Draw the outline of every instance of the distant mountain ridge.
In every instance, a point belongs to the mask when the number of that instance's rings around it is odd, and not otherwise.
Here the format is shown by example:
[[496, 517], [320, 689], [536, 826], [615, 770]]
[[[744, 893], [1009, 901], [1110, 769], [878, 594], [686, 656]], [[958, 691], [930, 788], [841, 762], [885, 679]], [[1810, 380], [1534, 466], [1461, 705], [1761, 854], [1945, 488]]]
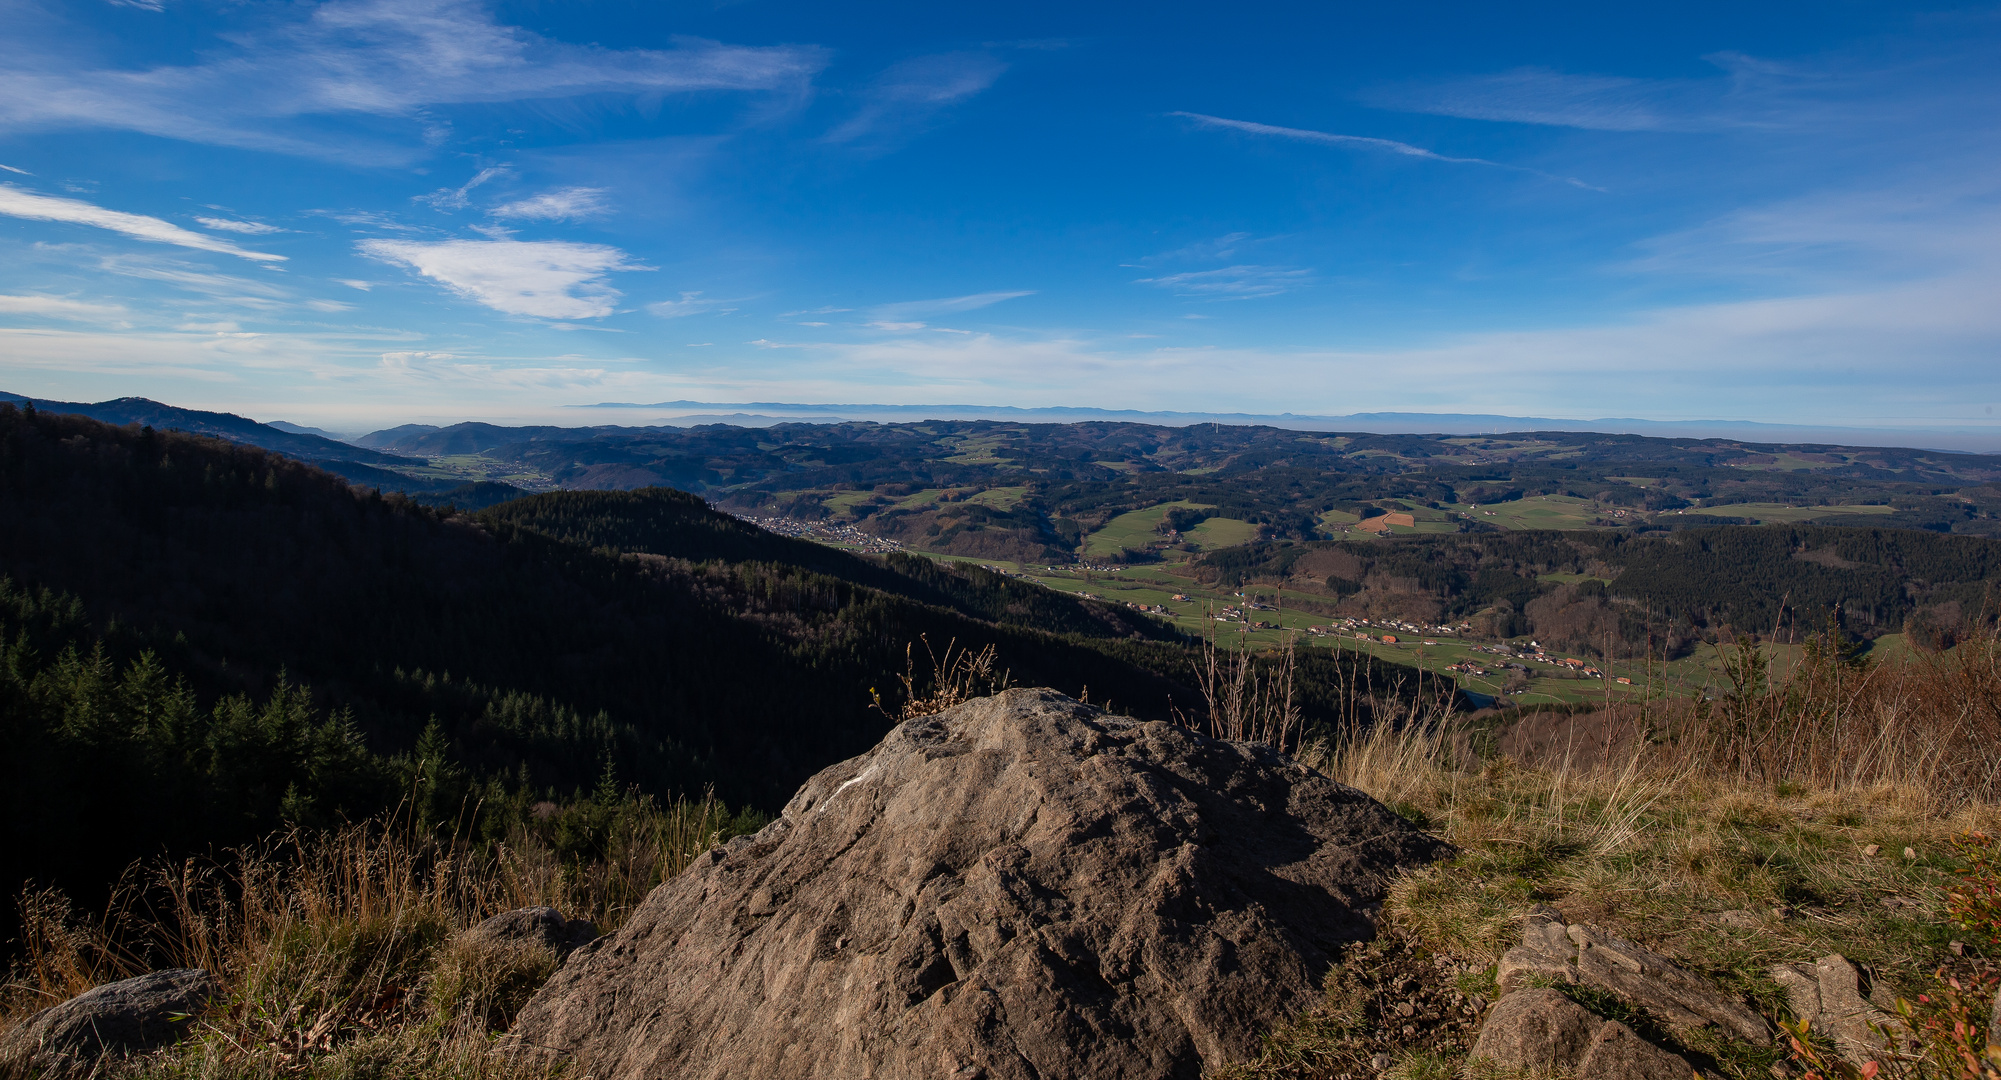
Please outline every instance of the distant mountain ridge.
[[178, 430], [258, 447], [317, 464], [324, 462], [353, 462], [372, 465], [421, 466], [423, 461], [302, 432], [280, 428], [231, 413], [205, 411], [172, 406], [141, 397], [124, 397], [96, 403], [67, 402], [36, 398], [0, 391], [0, 400], [32, 405], [40, 411], [81, 415], [114, 425], [139, 424], [163, 430]]
[[900, 405], [857, 403], [714, 402], [676, 400], [652, 403], [607, 402], [572, 407], [581, 410], [660, 410], [664, 414], [657, 422], [739, 423], [748, 426], [804, 422], [951, 420], [991, 420], [1068, 423], [1098, 420], [1178, 426], [1206, 423], [1271, 426], [1301, 431], [1346, 431], [1379, 434], [1498, 434], [1537, 431], [1595, 432], [1677, 437], [1750, 439], [1754, 441], [1939, 448], [1963, 452], [2001, 453], [2001, 425], [1965, 425], [1916, 428], [1858, 427], [1696, 419], [1668, 421], [1622, 418], [1572, 419], [1481, 414], [1396, 412], [1367, 412], [1348, 414], [1276, 414], [1127, 410], [1066, 406], [1028, 407], [954, 404]]

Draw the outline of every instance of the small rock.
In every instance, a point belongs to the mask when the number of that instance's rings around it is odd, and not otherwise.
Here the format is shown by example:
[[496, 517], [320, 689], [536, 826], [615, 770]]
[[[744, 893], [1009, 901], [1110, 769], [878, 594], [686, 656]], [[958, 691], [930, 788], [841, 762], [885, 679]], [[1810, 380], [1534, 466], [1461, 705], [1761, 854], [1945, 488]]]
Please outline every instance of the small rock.
[[1906, 846], [1903, 850], [1903, 855], [1906, 860], [1915, 860], [1917, 857], [1917, 853], [1914, 848]]
[[1687, 1061], [1644, 1040], [1625, 1025], [1598, 1017], [1553, 989], [1532, 989], [1509, 995], [1494, 1009], [1472, 1049], [1471, 1058], [1532, 1075], [1570, 1075], [1579, 1080], [1686, 1080], [1694, 1071]]
[[1541, 907], [1524, 922], [1523, 944], [1503, 955], [1496, 970], [1504, 998], [1524, 985], [1530, 975], [1611, 991], [1644, 1008], [1672, 1027], [1688, 1029], [1714, 1024], [1736, 1038], [1761, 1045], [1769, 1041], [1772, 1032], [1756, 1012], [1673, 963], [1668, 958], [1584, 924], [1564, 925], [1555, 911]]
[[1881, 850], [1880, 845], [1874, 844], [1869, 844], [1861, 849], [1862, 854], [1866, 857], [1875, 857]]
[[1964, 956], [1966, 953], [1966, 943], [1960, 940], [1954, 939], [1949, 942], [1948, 946], [1951, 952], [1957, 956]]
[[1538, 905], [1524, 920], [1522, 944], [1504, 954], [1497, 965], [1497, 982], [1503, 997], [1524, 986], [1531, 977], [1546, 978], [1557, 982], [1572, 983], [1577, 981], [1576, 964], [1577, 949], [1566, 933], [1566, 926], [1560, 914], [1553, 908]]
[[36, 1012], [0, 1035], [0, 1075], [27, 1075], [53, 1071], [60, 1062], [90, 1061], [106, 1055], [158, 1048], [177, 1040], [185, 1030], [189, 1015], [200, 1013], [221, 990], [217, 981], [203, 969], [172, 969], [102, 985], [55, 1006]]
[[1378, 1052], [1370, 1057], [1370, 1066], [1378, 1072], [1386, 1071], [1393, 1063], [1393, 1058], [1387, 1053]]
[[1592, 1043], [1575, 1071], [1579, 1080], [1684, 1080], [1696, 1074], [1687, 1061], [1642, 1039], [1624, 1024], [1607, 1020], [1596, 1032]]
[[595, 925], [587, 920], [567, 919], [552, 907], [537, 906], [512, 910], [490, 917], [464, 933], [460, 940], [475, 943], [489, 942], [498, 943], [532, 942], [541, 944], [556, 952], [559, 958], [567, 957], [572, 951], [595, 940], [600, 936]]
[[[1879, 1056], [1882, 1039], [1870, 1026], [1883, 1027], [1898, 1023], [1895, 1017], [1863, 996], [1861, 988], [1862, 973], [1839, 954], [1829, 954], [1812, 965], [1777, 965], [1770, 972], [1786, 993], [1795, 1019], [1804, 1020], [1833, 1039], [1842, 1057], [1858, 1067]], [[1886, 996], [1887, 988], [1878, 984], [1871, 996]]]
[[2001, 995], [1997, 995], [1992, 1011], [1988, 1033], [1988, 1041], [1990, 1045], [2001, 1045]]
[[1409, 1002], [1402, 1002], [1396, 1008], [1396, 1012], [1401, 1016], [1407, 1018], [1414, 1016], [1417, 1010], [1415, 1006]]
[[1711, 916], [1711, 920], [1721, 925], [1735, 929], [1753, 930], [1761, 927], [1761, 920], [1754, 913], [1747, 910], [1730, 910], [1717, 913]]

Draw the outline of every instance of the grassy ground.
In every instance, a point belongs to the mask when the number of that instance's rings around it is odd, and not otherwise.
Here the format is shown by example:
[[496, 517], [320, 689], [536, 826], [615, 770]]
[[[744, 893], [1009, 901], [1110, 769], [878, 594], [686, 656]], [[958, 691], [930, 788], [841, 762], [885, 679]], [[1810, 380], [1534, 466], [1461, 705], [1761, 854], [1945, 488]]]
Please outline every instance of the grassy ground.
[[1084, 538], [1083, 549], [1086, 558], [1115, 557], [1124, 551], [1144, 549], [1147, 545], [1163, 538], [1158, 528], [1169, 510], [1177, 508], [1196, 509], [1210, 509], [1209, 504], [1177, 501], [1128, 512], [1116, 516]]
[[[1491, 730], [1448, 716], [1414, 716], [1300, 750], [1301, 760], [1374, 796], [1455, 847], [1448, 859], [1392, 880], [1378, 940], [1351, 950], [1328, 974], [1323, 1002], [1272, 1030], [1258, 1059], [1219, 1068], [1218, 1080], [1463, 1077], [1482, 1009], [1495, 998], [1495, 960], [1519, 938], [1522, 917], [1539, 904], [1666, 954], [1781, 1021], [1789, 1017], [1769, 966], [1842, 953], [1906, 999], [1939, 992], [1939, 972], [1970, 979], [2001, 954], [2001, 915], [1978, 937], [1948, 913], [1947, 891], [1967, 865], [1959, 839], [2001, 827], [2001, 641], [1988, 639], [1945, 655], [1858, 666], [1821, 651], [1762, 688], [1708, 705], [1667, 699], [1601, 714], [1600, 727], [1638, 732], [1627, 755], [1584, 770], [1567, 757], [1515, 760], [1496, 754]], [[659, 805], [607, 799], [579, 811], [597, 855], [567, 860], [529, 833], [475, 844], [372, 826], [289, 836], [225, 861], [162, 865], [136, 877], [109, 913], [84, 917], [51, 891], [24, 895], [26, 961], [0, 992], [0, 1026], [105, 980], [164, 966], [202, 966], [222, 976], [229, 995], [179, 1046], [98, 1069], [104, 1078], [547, 1078], [548, 1063], [508, 1056], [494, 1039], [557, 962], [538, 946], [474, 946], [463, 932], [498, 911], [542, 902], [615, 929], [651, 888], [734, 830], [754, 827], [708, 799]], [[1582, 1003], [1686, 1052], [1706, 1076], [1746, 1080], [1774, 1075], [1784, 1050], [1664, 1031], [1616, 999], [1577, 991]], [[986, 691], [997, 659], [989, 653], [949, 660], [922, 712]], [[1958, 1077], [1948, 1069], [1904, 1076]]]
[[1210, 551], [1247, 543], [1256, 538], [1259, 527], [1252, 523], [1232, 518], [1209, 518], [1183, 533], [1187, 542], [1198, 551]]
[[1880, 516], [1893, 513], [1895, 508], [1885, 505], [1840, 505], [1822, 506], [1767, 503], [1735, 503], [1668, 512], [1673, 515], [1688, 516], [1704, 515], [1747, 519], [1758, 524], [1772, 524], [1806, 522], [1831, 518]]
[[[1973, 984], [2001, 958], [2001, 931], [1956, 922], [1947, 897], [1968, 867], [1961, 838], [2001, 830], [1996, 784], [2001, 767], [2001, 714], [1991, 699], [2001, 652], [1991, 640], [1977, 654], [1875, 671], [1803, 669], [1728, 717], [1684, 713], [1643, 717], [1657, 734], [1623, 759], [1587, 772], [1564, 760], [1516, 761], [1479, 753], [1474, 733], [1423, 719], [1304, 755], [1331, 775], [1368, 792], [1455, 845], [1456, 855], [1394, 881], [1379, 941], [1356, 949], [1328, 975], [1323, 1003], [1273, 1030], [1259, 1059], [1213, 1073], [1220, 1080], [1386, 1076], [1406, 1080], [1468, 1076], [1473, 1015], [1495, 996], [1495, 961], [1520, 939], [1522, 919], [1538, 904], [1652, 948], [1746, 1000], [1773, 1022], [1793, 1019], [1769, 968], [1840, 952], [1909, 1003], [1941, 995], [1941, 972]], [[1673, 1035], [1616, 999], [1580, 991], [1581, 1002], [1685, 1053], [1705, 1077], [1758, 1078], [1787, 1074], [1785, 1047], [1745, 1045], [1714, 1035]], [[1936, 1060], [1906, 1063], [1884, 1076], [1961, 1077], [1958, 1064]], [[1756, 750], [1718, 734], [1740, 723], [1765, 730]], [[1974, 1013], [1984, 1023], [1992, 986], [1973, 992]]]
[[[1159, 527], [1168, 512], [1174, 508], [1209, 509], [1208, 504], [1183, 501], [1174, 501], [1118, 515], [1084, 538], [1083, 551], [1085, 558], [1117, 558], [1122, 552], [1142, 550], [1149, 544], [1162, 539]], [[1187, 530], [1182, 538], [1196, 550], [1207, 550], [1238, 545], [1256, 538], [1258, 527], [1248, 522], [1227, 518], [1210, 518]]]
[[108, 912], [87, 916], [54, 891], [32, 890], [22, 896], [25, 954], [0, 991], [0, 1028], [100, 983], [168, 967], [203, 967], [221, 978], [227, 997], [202, 1017], [187, 1038], [166, 1051], [98, 1065], [92, 1076], [184, 1080], [297, 1077], [330, 1080], [548, 1077], [552, 1066], [507, 1055], [495, 1039], [557, 965], [557, 954], [536, 944], [480, 944], [463, 933], [489, 915], [542, 903], [608, 931], [620, 925], [651, 888], [721, 840], [761, 822], [733, 816], [714, 800], [678, 800], [663, 807], [644, 799], [570, 809], [576, 827], [596, 831], [597, 856], [567, 860], [531, 835], [478, 844], [370, 822], [328, 833], [297, 833], [222, 859], [137, 868]]

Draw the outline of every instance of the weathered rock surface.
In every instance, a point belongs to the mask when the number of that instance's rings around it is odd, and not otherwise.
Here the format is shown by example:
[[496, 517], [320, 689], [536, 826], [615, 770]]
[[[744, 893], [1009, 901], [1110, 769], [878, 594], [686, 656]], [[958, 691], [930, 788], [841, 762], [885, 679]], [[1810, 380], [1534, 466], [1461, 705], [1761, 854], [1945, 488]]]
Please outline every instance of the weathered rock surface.
[[1812, 965], [1780, 964], [1770, 970], [1774, 978], [1786, 992], [1794, 1018], [1808, 1021], [1814, 1029], [1830, 1037], [1843, 1057], [1858, 1066], [1883, 1055], [1884, 1039], [1877, 1029], [1900, 1023], [1895, 1016], [1869, 999], [1874, 996], [1887, 1005], [1895, 1004], [1878, 983], [1869, 997], [1862, 992], [1863, 974], [1840, 954], [1829, 954]]
[[1513, 992], [1490, 1010], [1470, 1055], [1472, 1059], [1530, 1076], [1560, 1075], [1581, 1080], [1686, 1080], [1695, 1074], [1688, 1061], [1641, 1038], [1624, 1024], [1597, 1016], [1555, 990], [1544, 988]]
[[654, 892], [620, 931], [579, 952], [532, 1000], [512, 1029], [524, 1044], [570, 1052], [597, 1078], [987, 1078], [993, 1080], [1198, 1077], [1203, 1065], [1250, 1054], [1269, 1025], [1309, 1004], [1339, 945], [1373, 936], [1368, 913], [1390, 871], [1442, 854], [1443, 846], [1373, 800], [1264, 748], [1214, 741], [1163, 723], [1141, 724], [1109, 716], [1050, 691], [1013, 690], [898, 726], [874, 751], [816, 774], [768, 828], [708, 854]]
[[197, 1014], [221, 991], [215, 979], [203, 969], [173, 969], [99, 986], [67, 1001], [33, 1014], [0, 1036], [0, 1076], [58, 1074], [78, 1070], [107, 1054], [153, 1049], [176, 1040], [186, 1028], [186, 1016]]
[[538, 944], [553, 950], [560, 959], [566, 957], [574, 950], [595, 940], [600, 936], [595, 925], [586, 919], [566, 919], [553, 907], [538, 906], [511, 910], [488, 918], [464, 933], [461, 940], [474, 944]]
[[1763, 1045], [1774, 1033], [1761, 1016], [1742, 1002], [1721, 992], [1711, 983], [1684, 970], [1664, 956], [1584, 924], [1565, 924], [1554, 909], [1538, 908], [1525, 923], [1522, 944], [1502, 955], [1496, 976], [1503, 995], [1519, 990], [1537, 976], [1557, 982], [1579, 984], [1614, 993], [1641, 1007], [1672, 1028], [1691, 1029], [1713, 1024], [1734, 1037]]

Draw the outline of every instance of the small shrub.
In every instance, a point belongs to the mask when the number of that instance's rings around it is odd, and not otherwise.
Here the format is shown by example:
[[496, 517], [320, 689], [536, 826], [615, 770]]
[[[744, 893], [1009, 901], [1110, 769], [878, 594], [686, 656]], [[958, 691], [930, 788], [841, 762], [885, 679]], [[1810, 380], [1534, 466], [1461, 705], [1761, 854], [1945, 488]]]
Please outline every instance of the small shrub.
[[1959, 871], [1960, 882], [1948, 891], [1948, 910], [1951, 917], [1962, 928], [1985, 939], [1989, 945], [2001, 946], [2001, 852], [1997, 852], [1993, 837], [1978, 832], [1966, 834], [1956, 839], [1953, 846], [1967, 865]]

